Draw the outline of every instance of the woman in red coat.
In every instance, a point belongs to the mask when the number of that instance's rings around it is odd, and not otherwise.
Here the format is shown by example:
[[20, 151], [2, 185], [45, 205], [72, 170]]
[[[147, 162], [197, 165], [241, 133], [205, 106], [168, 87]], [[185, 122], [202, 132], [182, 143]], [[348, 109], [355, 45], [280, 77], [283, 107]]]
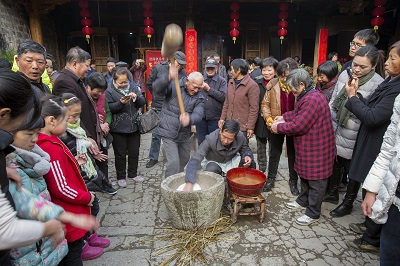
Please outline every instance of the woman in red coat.
[[328, 177], [332, 174], [333, 164], [336, 152], [335, 136], [328, 104], [324, 96], [318, 91], [313, 88], [311, 79], [308, 73], [303, 69], [295, 69], [289, 75], [286, 82], [295, 96], [296, 100], [295, 110], [287, 112], [282, 116], [275, 117], [275, 123], [270, 127], [273, 133], [285, 134], [294, 136], [295, 156], [295, 162], [294, 167], [301, 180], [301, 190], [300, 194], [296, 200], [285, 205], [289, 208], [293, 209], [306, 208], [305, 214], [297, 219], [296, 223], [300, 225], [308, 225], [318, 220], [321, 212], [321, 206], [327, 185]]

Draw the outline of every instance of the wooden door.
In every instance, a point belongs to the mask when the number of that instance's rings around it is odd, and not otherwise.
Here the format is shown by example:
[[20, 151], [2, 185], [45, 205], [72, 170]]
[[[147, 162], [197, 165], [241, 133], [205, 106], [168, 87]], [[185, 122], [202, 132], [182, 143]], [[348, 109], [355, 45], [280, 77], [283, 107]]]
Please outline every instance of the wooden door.
[[106, 62], [107, 58], [111, 56], [110, 53], [110, 39], [108, 31], [108, 28], [100, 27], [94, 27], [93, 30], [93, 34], [90, 39], [90, 43], [91, 53], [92, 59], [96, 59], [96, 71], [102, 73], [108, 72], [107, 71]]

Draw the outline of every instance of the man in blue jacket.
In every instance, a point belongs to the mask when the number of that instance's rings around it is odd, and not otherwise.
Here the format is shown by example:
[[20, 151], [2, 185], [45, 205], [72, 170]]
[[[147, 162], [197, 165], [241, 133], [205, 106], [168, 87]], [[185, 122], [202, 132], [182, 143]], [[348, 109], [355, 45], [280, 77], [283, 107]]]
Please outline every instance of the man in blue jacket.
[[192, 191], [197, 178], [196, 174], [199, 164], [206, 171], [212, 172], [220, 174], [225, 173], [229, 170], [236, 167], [247, 167], [255, 169], [256, 166], [252, 152], [247, 143], [247, 139], [243, 132], [240, 132], [240, 127], [238, 122], [234, 120], [227, 120], [221, 128], [216, 130], [207, 136], [196, 152], [189, 161], [186, 170], [186, 174], [184, 191]]
[[196, 125], [196, 129], [198, 140], [198, 146], [202, 143], [206, 136], [218, 128], [218, 122], [221, 115], [222, 109], [225, 99], [225, 95], [227, 88], [227, 83], [225, 79], [217, 74], [218, 63], [212, 56], [206, 60], [205, 66], [205, 70], [204, 79], [205, 83], [203, 89], [200, 91], [205, 99], [204, 106], [204, 115], [202, 121]]

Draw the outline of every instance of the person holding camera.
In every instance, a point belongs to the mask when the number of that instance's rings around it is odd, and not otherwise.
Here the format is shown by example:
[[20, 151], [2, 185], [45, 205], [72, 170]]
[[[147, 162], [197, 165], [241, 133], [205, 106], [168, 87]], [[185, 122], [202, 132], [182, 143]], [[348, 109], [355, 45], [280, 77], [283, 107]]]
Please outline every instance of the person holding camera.
[[143, 93], [146, 91], [145, 80], [145, 72], [147, 68], [147, 67], [144, 60], [142, 59], [136, 59], [135, 63], [134, 61], [131, 68], [130, 69], [131, 74], [132, 72], [134, 82], [138, 83], [138, 87], [139, 86], [142, 93]]

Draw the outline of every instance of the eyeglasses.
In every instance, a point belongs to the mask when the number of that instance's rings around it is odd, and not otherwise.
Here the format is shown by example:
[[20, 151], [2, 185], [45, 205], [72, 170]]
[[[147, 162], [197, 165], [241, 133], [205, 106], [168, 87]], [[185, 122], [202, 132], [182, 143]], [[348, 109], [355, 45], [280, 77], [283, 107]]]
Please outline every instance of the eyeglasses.
[[352, 41], [349, 43], [350, 47], [354, 47], [358, 49], [362, 47], [363, 47], [363, 45], [356, 43], [353, 41]]

